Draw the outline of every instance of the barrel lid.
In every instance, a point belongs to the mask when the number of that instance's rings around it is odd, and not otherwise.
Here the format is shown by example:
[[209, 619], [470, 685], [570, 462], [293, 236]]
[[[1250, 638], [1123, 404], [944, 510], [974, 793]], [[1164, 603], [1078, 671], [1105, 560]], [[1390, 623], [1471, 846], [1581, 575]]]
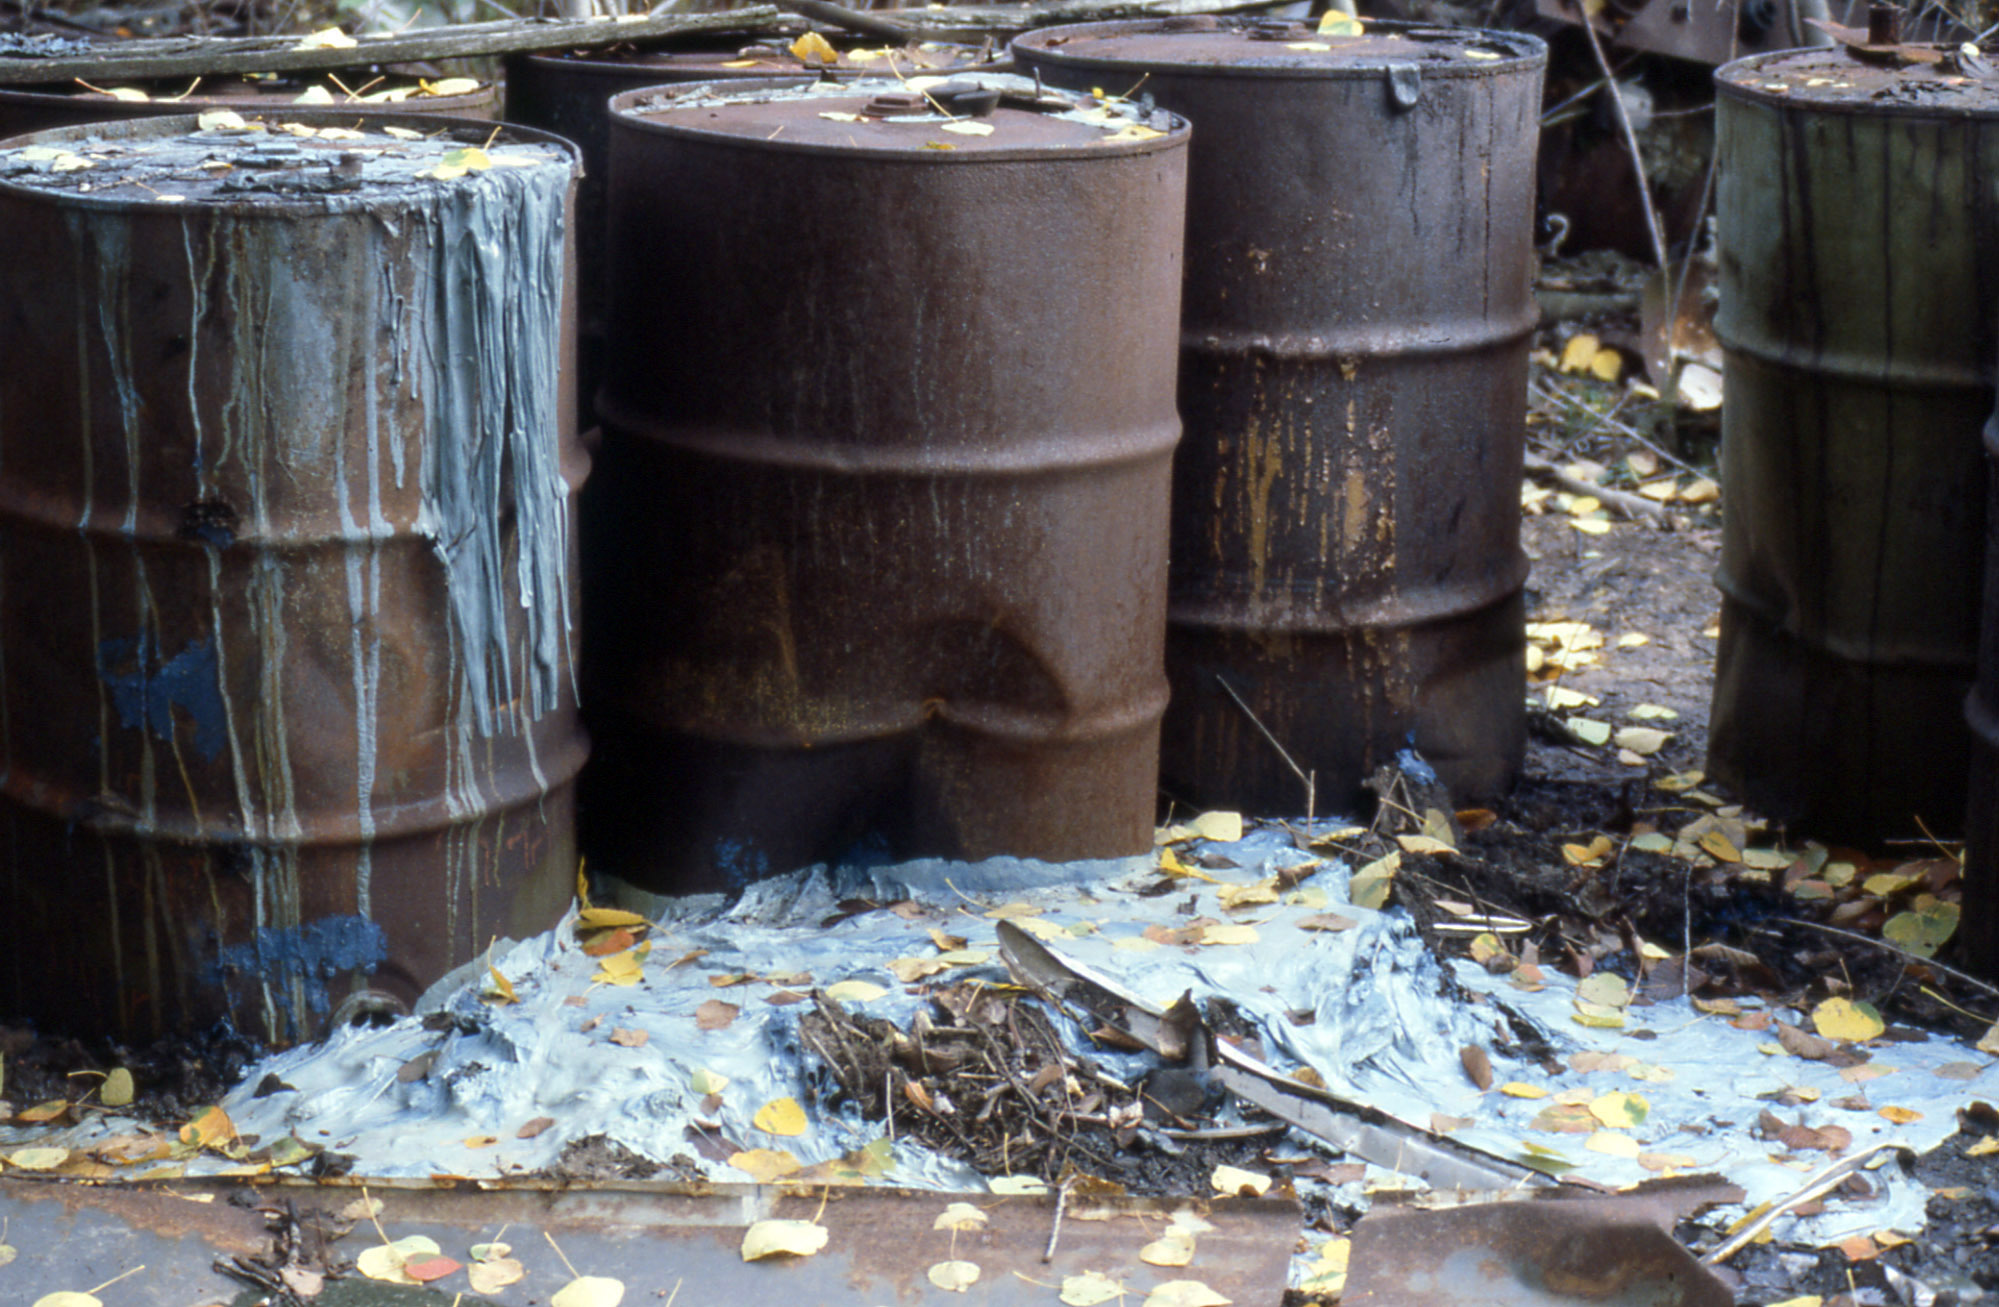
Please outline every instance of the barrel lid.
[[704, 83], [648, 88], [611, 99], [613, 121], [637, 129], [730, 138], [764, 147], [921, 156], [941, 162], [1066, 151], [1152, 150], [1183, 143], [1189, 131], [1185, 119], [1118, 96], [1047, 91], [1017, 74], [987, 73], [831, 82]]
[[793, 53], [791, 40], [776, 38], [728, 49], [667, 49], [655, 43], [536, 56], [572, 68], [600, 67], [624, 75], [643, 70], [659, 70], [664, 80], [745, 77], [774, 78], [819, 73], [841, 76], [885, 76], [970, 67], [992, 62], [991, 48], [931, 41], [902, 47], [835, 35], [822, 40], [832, 56], [830, 63], [821, 55]]
[[140, 107], [163, 115], [197, 113], [210, 108], [254, 109], [278, 112], [290, 107], [331, 107], [343, 105], [366, 111], [401, 108], [429, 113], [476, 112], [493, 102], [495, 84], [471, 78], [357, 77], [347, 81], [337, 75], [309, 71], [281, 76], [207, 76], [199, 78], [122, 80], [102, 87], [67, 84], [0, 85], [0, 103], [51, 104], [80, 108], [101, 104], [109, 116], [120, 116]]
[[1142, 72], [1213, 73], [1332, 78], [1378, 74], [1384, 70], [1415, 65], [1424, 76], [1481, 76], [1536, 67], [1545, 61], [1547, 47], [1538, 38], [1520, 33], [1467, 28], [1445, 28], [1349, 19], [1337, 30], [1320, 31], [1310, 24], [1278, 19], [1236, 19], [1194, 15], [1171, 18], [1069, 25], [1041, 29], [1016, 38], [1012, 48], [1022, 61]]
[[237, 211], [313, 208], [324, 211], [364, 207], [439, 188], [505, 185], [504, 176], [575, 167], [575, 147], [546, 132], [413, 114], [302, 113], [250, 114], [216, 110], [201, 114], [124, 120], [35, 132], [0, 143], [0, 189], [45, 193], [86, 205], [147, 208], [224, 207]]
[[1894, 47], [1894, 54], [1877, 60], [1842, 44], [1751, 56], [1726, 64], [1715, 72], [1716, 86], [1724, 98], [1776, 104], [1797, 104], [1828, 112], [1850, 112], [1874, 115], [1983, 118], [1999, 115], [1999, 74], [1975, 46], [1908, 45]]

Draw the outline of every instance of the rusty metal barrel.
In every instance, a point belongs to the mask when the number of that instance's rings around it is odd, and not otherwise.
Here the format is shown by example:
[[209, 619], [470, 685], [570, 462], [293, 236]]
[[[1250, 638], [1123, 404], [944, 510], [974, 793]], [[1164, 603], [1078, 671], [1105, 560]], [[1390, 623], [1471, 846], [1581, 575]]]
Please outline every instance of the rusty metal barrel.
[[1754, 56], [1718, 71], [1720, 305], [1716, 327], [1727, 356], [1721, 475], [1729, 498], [1716, 581], [1723, 599], [1708, 769], [1756, 809], [1804, 833], [1860, 843], [1956, 833], [1963, 819], [1970, 740], [1963, 714], [1977, 653], [1986, 510], [1979, 430], [1994, 408], [1995, 317], [1999, 296], [1999, 94], [1941, 64], [1880, 66], [1832, 49]]
[[657, 88], [612, 101], [610, 358], [599, 407], [605, 433], [586, 558], [587, 700], [596, 752], [585, 782], [583, 833], [592, 864], [660, 889], [724, 886], [840, 857], [1075, 860], [1137, 856], [1150, 850], [1161, 710], [1169, 465], [1179, 430], [1173, 387], [1188, 128], [1170, 115], [1044, 96], [1020, 78], [911, 94], [898, 82]]
[[1999, 446], [1999, 413], [1985, 424], [1987, 538], [1976, 681], [1966, 700], [1965, 715], [1972, 740], [1965, 833], [1961, 938], [1967, 964], [1990, 977], [1999, 978], [1999, 529]]
[[1047, 84], [1150, 97], [1194, 122], [1179, 390], [1186, 435], [1176, 459], [1168, 668], [1173, 690], [1162, 745], [1162, 789], [1183, 802], [1275, 814], [1303, 812], [1309, 796], [1293, 765], [1312, 774], [1319, 811], [1360, 802], [1363, 779], [1413, 746], [1462, 800], [1500, 793], [1516, 775], [1524, 747], [1523, 557], [1518, 525], [1528, 339], [1537, 316], [1531, 292], [1534, 161], [1545, 46], [1521, 34], [1369, 25], [1361, 36], [1321, 35], [1293, 23], [1186, 18], [1048, 28], [1016, 39], [1015, 59]]
[[788, 76], [816, 76], [844, 80], [887, 75], [891, 65], [906, 76], [936, 76], [967, 69], [991, 69], [992, 50], [987, 46], [926, 42], [906, 48], [887, 48], [878, 40], [836, 35], [826, 42], [835, 59], [831, 63], [790, 53], [791, 36], [723, 47], [696, 48], [652, 42], [610, 49], [523, 55], [508, 60], [504, 116], [507, 121], [558, 133], [582, 147], [584, 168], [576, 209], [579, 232], [580, 398], [587, 410], [600, 383], [606, 303], [604, 227], [610, 168], [609, 101], [614, 95], [667, 83], [767, 80]]
[[174, 81], [107, 79], [98, 90], [77, 86], [0, 86], [0, 139], [53, 128], [141, 117], [171, 116], [230, 110], [242, 113], [284, 113], [296, 109], [344, 107], [361, 112], [401, 112], [464, 118], [493, 119], [498, 109], [497, 87], [464, 79], [429, 80], [362, 72], [343, 75], [305, 74], [282, 78], [210, 77]]
[[573, 688], [571, 501], [588, 465], [568, 423], [574, 148], [549, 135], [419, 116], [289, 113], [236, 130], [200, 129], [196, 117], [146, 119], [39, 133], [0, 144], [0, 593], [0, 897], [6, 906], [0, 1008], [71, 1032], [134, 1035], [223, 1019], [274, 1042], [311, 1036], [350, 992], [366, 987], [405, 1001], [503, 935], [545, 930], [567, 905], [574, 884], [573, 783], [585, 752]]

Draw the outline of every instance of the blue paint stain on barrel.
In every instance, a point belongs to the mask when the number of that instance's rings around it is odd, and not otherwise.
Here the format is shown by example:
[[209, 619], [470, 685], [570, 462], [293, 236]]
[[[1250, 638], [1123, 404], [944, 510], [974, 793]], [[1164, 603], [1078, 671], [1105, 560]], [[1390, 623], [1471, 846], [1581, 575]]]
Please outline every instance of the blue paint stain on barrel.
[[163, 659], [149, 632], [137, 637], [111, 637], [98, 644], [97, 673], [108, 688], [122, 728], [151, 730], [162, 741], [173, 742], [177, 732], [174, 708], [180, 708], [190, 722], [193, 746], [206, 760], [215, 760], [224, 748], [225, 728], [217, 655], [211, 641], [192, 640], [178, 654]]

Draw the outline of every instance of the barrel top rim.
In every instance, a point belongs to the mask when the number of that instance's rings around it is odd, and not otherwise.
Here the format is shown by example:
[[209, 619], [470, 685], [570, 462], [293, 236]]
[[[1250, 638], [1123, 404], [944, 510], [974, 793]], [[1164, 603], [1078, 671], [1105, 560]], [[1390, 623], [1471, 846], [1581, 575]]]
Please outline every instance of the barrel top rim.
[[[198, 91], [184, 96], [154, 98], [148, 103], [185, 105], [189, 113], [218, 109], [242, 110], [254, 106], [259, 112], [343, 110], [352, 113], [410, 113], [402, 101], [382, 101], [348, 106], [299, 104], [280, 101], [276, 95], [255, 100], [247, 96], [214, 95]], [[66, 83], [45, 84], [0, 84], [0, 104], [60, 105], [66, 107], [96, 102], [110, 109], [123, 103], [119, 99], [90, 92]], [[497, 82], [481, 82], [479, 90], [446, 96], [422, 96], [422, 103], [440, 106], [440, 112], [425, 111], [423, 117], [453, 117], [443, 110], [453, 107], [476, 108], [496, 102], [500, 88]], [[146, 77], [125, 80], [118, 85], [196, 80], [173, 77]], [[408, 82], [414, 92], [418, 77], [397, 78]]]
[[[1841, 46], [1767, 52], [1737, 59], [1716, 69], [1713, 78], [1718, 100], [1771, 107], [1790, 105], [1811, 113], [1900, 118], [1976, 120], [1999, 119], [1999, 89], [1974, 77], [1947, 81], [1924, 65], [1901, 68], [1887, 68], [1863, 63], [1846, 54]], [[1883, 92], [1899, 86], [1935, 92], [1937, 99], [1925, 101], [1881, 99]], [[1846, 79], [1830, 91], [1807, 84], [1818, 77]], [[1850, 94], [1864, 86], [1876, 88], [1863, 95]], [[1923, 49], [1949, 49], [1953, 46], [1922, 45]]]
[[[551, 72], [558, 71], [577, 75], [627, 78], [656, 70], [685, 79], [687, 74], [712, 70], [713, 80], [743, 80], [830, 75], [837, 78], [866, 78], [887, 74], [886, 64], [836, 65], [821, 70], [800, 63], [793, 67], [751, 71], [725, 68], [722, 61], [736, 57], [719, 50], [644, 49], [645, 44], [613, 58], [613, 48], [530, 52], [516, 57], [518, 62]], [[912, 76], [999, 70], [1004, 60], [1004, 47], [995, 47], [991, 57], [983, 61], [937, 67], [902, 66], [903, 72]], [[851, 51], [885, 48], [886, 42], [828, 33], [827, 38], [843, 56]], [[927, 41], [919, 44], [978, 51], [980, 46], [954, 41]]]
[[[150, 215], [223, 215], [237, 220], [263, 218], [286, 221], [313, 214], [346, 214], [404, 208], [399, 199], [437, 193], [438, 189], [457, 184], [455, 180], [415, 181], [397, 192], [374, 187], [366, 191], [301, 193], [251, 192], [240, 195], [207, 195], [176, 200], [126, 194], [111, 195], [24, 183], [12, 176], [0, 175], [0, 196], [14, 203], [42, 203], [73, 210]], [[326, 127], [404, 128], [434, 139], [449, 133], [452, 146], [475, 146], [488, 143], [531, 145], [555, 150], [567, 165], [573, 182], [582, 172], [581, 149], [568, 139], [542, 129], [476, 119], [430, 114], [298, 108], [275, 114], [257, 113], [256, 120]], [[187, 136], [199, 130], [199, 114], [135, 117], [46, 129], [0, 140], [0, 152], [39, 146], [54, 147]]]
[[[1425, 79], [1487, 78], [1495, 74], [1527, 72], [1546, 67], [1548, 45], [1537, 36], [1515, 31], [1367, 20], [1361, 38], [1318, 35], [1307, 26], [1281, 40], [1250, 39], [1252, 20], [1220, 18], [1212, 26], [1180, 27], [1187, 19], [1156, 18], [1050, 26], [1021, 34], [1009, 46], [1018, 57], [1083, 69], [1171, 72], [1174, 76], [1332, 81], [1369, 79], [1415, 61]], [[1202, 58], [1166, 59], [1143, 54], [1080, 55], [1074, 47], [1083, 41], [1103, 43], [1133, 38], [1149, 44], [1189, 44], [1198, 39], [1246, 51], [1263, 50], [1254, 59]], [[1407, 57], [1382, 54], [1370, 33], [1400, 39], [1410, 46]], [[1323, 51], [1288, 48], [1294, 44], [1328, 44], [1343, 42], [1354, 54], [1343, 56], [1340, 44]], [[1475, 48], [1490, 58], [1463, 55], [1464, 48]]]
[[[992, 136], [940, 136], [947, 124], [940, 115], [913, 114], [857, 121], [839, 128], [823, 128], [819, 114], [855, 112], [878, 92], [903, 92], [905, 84], [887, 78], [824, 83], [804, 78], [671, 84], [642, 88], [612, 97], [609, 107], [612, 131], [662, 136], [729, 148], [797, 155], [904, 162], [921, 166], [958, 166], [1027, 162], [1063, 162], [1151, 154], [1184, 147], [1190, 136], [1190, 123], [1179, 115], [1120, 102], [1099, 111], [1109, 116], [1092, 125], [1074, 117], [1079, 110], [1051, 114], [1004, 105], [984, 123], [1069, 120], [1068, 140], [1011, 145], [994, 141]], [[691, 119], [700, 109], [723, 110], [733, 107], [771, 110], [811, 129], [810, 134], [761, 136], [716, 129]], [[1034, 83], [1010, 74], [968, 74], [947, 79], [1031, 89]], [[1115, 130], [1141, 126], [1152, 133], [1141, 138], [1110, 139]], [[907, 133], [909, 140], [889, 142], [889, 132], [920, 125], [929, 130]], [[866, 144], [853, 138], [856, 131], [875, 138]], [[846, 141], [827, 139], [837, 130], [848, 136]]]

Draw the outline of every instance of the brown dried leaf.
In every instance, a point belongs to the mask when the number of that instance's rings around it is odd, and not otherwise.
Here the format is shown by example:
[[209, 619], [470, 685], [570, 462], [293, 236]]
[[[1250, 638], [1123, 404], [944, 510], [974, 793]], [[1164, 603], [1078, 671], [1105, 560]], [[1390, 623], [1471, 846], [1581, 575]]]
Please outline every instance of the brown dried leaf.
[[741, 1011], [738, 1005], [711, 998], [699, 1005], [695, 1011], [697, 1027], [704, 1031], [720, 1030], [732, 1024]]

